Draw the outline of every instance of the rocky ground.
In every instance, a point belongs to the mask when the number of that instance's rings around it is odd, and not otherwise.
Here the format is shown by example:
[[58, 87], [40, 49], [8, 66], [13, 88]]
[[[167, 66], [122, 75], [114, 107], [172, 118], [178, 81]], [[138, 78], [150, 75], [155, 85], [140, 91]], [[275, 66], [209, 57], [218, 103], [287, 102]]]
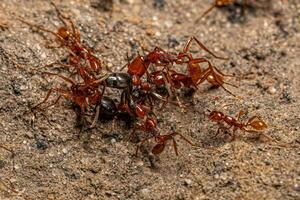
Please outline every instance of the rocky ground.
[[[78, 128], [75, 115], [67, 101], [63, 101], [34, 118], [28, 111], [29, 107], [41, 101], [50, 87], [61, 84], [60, 79], [43, 77], [36, 69], [52, 62], [63, 59], [67, 56], [63, 49], [50, 49], [45, 46], [55, 44], [52, 36], [21, 23], [15, 18], [20, 17], [35, 24], [42, 25], [51, 30], [55, 30], [61, 25], [54, 9], [48, 1], [34, 0], [1, 0], [0, 6], [0, 144], [14, 151], [14, 157], [6, 150], [0, 148], [0, 199], [198, 199], [300, 199], [300, 153], [299, 149], [300, 135], [300, 86], [300, 5], [298, 0], [289, 0], [283, 3], [279, 0], [265, 1], [251, 0], [244, 16], [240, 15], [242, 6], [237, 4], [220, 9], [215, 9], [204, 18], [197, 20], [202, 13], [212, 4], [212, 0], [164, 0], [121, 0], [117, 1], [91, 0], [70, 0], [54, 1], [62, 12], [73, 19], [80, 30], [84, 43], [97, 51], [97, 54], [104, 64], [117, 72], [127, 61], [127, 53], [131, 59], [139, 52], [143, 54], [157, 46], [167, 50], [176, 51], [181, 50], [190, 36], [195, 36], [218, 55], [229, 57], [229, 61], [212, 59], [213, 63], [226, 74], [234, 74], [243, 78], [230, 78], [225, 80], [239, 87], [225, 86], [243, 99], [238, 100], [221, 89], [211, 89], [208, 84], [201, 85], [193, 98], [182, 95], [181, 100], [189, 106], [186, 110], [170, 105], [160, 111], [160, 126], [165, 133], [172, 128], [181, 133], [194, 142], [198, 147], [193, 147], [178, 139], [180, 156], [176, 157], [170, 143], [165, 151], [159, 156], [152, 155], [149, 151], [154, 144], [149, 142], [138, 156], [134, 156], [136, 144], [127, 140], [132, 129], [122, 121], [118, 120], [98, 124], [94, 129], [89, 130]], [[233, 116], [241, 110], [246, 111], [245, 120], [254, 115], [260, 115], [270, 127], [262, 133], [273, 138], [274, 142], [243, 139], [238, 139], [230, 142], [223, 134], [214, 139], [218, 126], [202, 114], [208, 109], [216, 109]], [[242, 132], [237, 132], [241, 136], [250, 135]], [[197, 53], [197, 47], [192, 48]]]

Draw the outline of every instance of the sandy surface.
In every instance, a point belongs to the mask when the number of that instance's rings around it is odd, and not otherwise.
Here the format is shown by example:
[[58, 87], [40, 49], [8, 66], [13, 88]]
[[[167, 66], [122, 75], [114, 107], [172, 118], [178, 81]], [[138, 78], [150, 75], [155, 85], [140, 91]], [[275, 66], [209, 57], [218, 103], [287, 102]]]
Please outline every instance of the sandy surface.
[[[106, 65], [117, 71], [126, 63], [126, 53], [131, 57], [137, 55], [138, 51], [143, 54], [157, 46], [174, 51], [181, 50], [189, 37], [194, 35], [219, 55], [230, 57], [230, 61], [212, 60], [215, 65], [225, 73], [244, 76], [244, 79], [227, 79], [231, 83], [236, 84], [238, 88], [227, 86], [232, 92], [241, 96], [244, 100], [238, 100], [221, 89], [210, 89], [208, 84], [203, 84], [193, 97], [182, 97], [182, 101], [189, 106], [186, 111], [170, 105], [160, 112], [160, 128], [166, 133], [172, 128], [183, 134], [199, 146], [193, 147], [178, 139], [180, 156], [176, 157], [171, 145], [158, 157], [148, 153], [154, 143], [149, 143], [138, 157], [134, 156], [136, 144], [127, 140], [132, 129], [122, 121], [116, 120], [104, 123], [100, 123], [92, 130], [79, 129], [76, 125], [76, 117], [67, 101], [62, 101], [55, 107], [48, 109], [45, 113], [51, 124], [40, 114], [34, 120], [32, 114], [24, 114], [29, 107], [41, 101], [49, 87], [62, 84], [59, 79], [42, 77], [35, 69], [66, 57], [66, 52], [62, 49], [46, 49], [47, 44], [53, 44], [54, 38], [17, 21], [14, 17], [19, 16], [35, 24], [43, 25], [49, 29], [56, 30], [60, 23], [53, 8], [47, 1], [0, 0], [0, 144], [16, 152], [13, 160], [9, 152], [0, 148], [0, 199], [199, 199], [300, 199], [300, 153], [299, 149], [300, 135], [300, 77], [300, 5], [298, 0], [291, 0], [283, 4], [278, 0], [272, 0], [270, 4], [254, 2], [253, 7], [247, 10], [246, 18], [239, 18], [240, 7], [236, 6], [214, 10], [206, 18], [194, 23], [197, 18], [209, 7], [211, 0], [167, 0], [165, 5], [161, 4], [153, 5], [153, 1], [132, 0], [114, 1], [112, 9], [109, 4], [104, 8], [95, 0], [55, 1], [59, 8], [74, 20], [80, 29], [84, 43], [98, 51], [98, 55]], [[241, 110], [247, 111], [246, 119], [254, 115], [260, 115], [270, 127], [263, 133], [283, 143], [293, 143], [285, 147], [281, 147], [271, 142], [262, 142], [239, 139], [229, 142], [225, 136], [213, 137], [219, 127], [201, 114], [207, 109], [217, 109], [234, 116]], [[18, 63], [21, 68], [17, 67], [14, 62]], [[246, 135], [242, 131], [238, 135]]]

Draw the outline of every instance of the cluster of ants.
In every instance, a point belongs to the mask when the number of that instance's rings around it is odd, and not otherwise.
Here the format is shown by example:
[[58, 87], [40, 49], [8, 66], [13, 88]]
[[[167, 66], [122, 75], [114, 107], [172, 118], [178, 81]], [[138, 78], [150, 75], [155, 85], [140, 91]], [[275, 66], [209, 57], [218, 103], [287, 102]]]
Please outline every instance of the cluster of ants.
[[[70, 76], [49, 72], [43, 72], [44, 75], [55, 76], [60, 78], [70, 84], [67, 89], [56, 87], [50, 89], [43, 101], [31, 108], [30, 110], [45, 109], [56, 104], [63, 97], [74, 103], [79, 108], [77, 114], [81, 116], [85, 116], [88, 110], [94, 110], [95, 116], [89, 127], [94, 127], [100, 116], [104, 118], [113, 118], [121, 114], [126, 114], [140, 121], [134, 127], [132, 132], [129, 138], [134, 138], [137, 131], [145, 132], [145, 136], [140, 142], [136, 150], [136, 155], [141, 146], [148, 140], [153, 139], [155, 144], [151, 152], [156, 155], [162, 153], [168, 141], [172, 140], [175, 153], [178, 155], [177, 144], [174, 138], [177, 135], [191, 145], [195, 145], [180, 133], [173, 131], [167, 134], [162, 134], [157, 124], [157, 116], [155, 113], [155, 107], [157, 100], [162, 103], [161, 108], [168, 103], [174, 104], [181, 107], [185, 107], [178, 98], [178, 89], [187, 88], [196, 91], [199, 85], [206, 81], [213, 86], [222, 87], [225, 91], [234, 96], [236, 96], [223, 86], [224, 84], [233, 85], [224, 81], [224, 77], [232, 75], [226, 75], [218, 69], [205, 57], [196, 57], [189, 51], [193, 40], [202, 49], [217, 59], [228, 59], [216, 55], [202, 44], [197, 38], [191, 37], [180, 52], [168, 52], [158, 47], [144, 56], [138, 55], [133, 60], [128, 62], [123, 68], [127, 67], [127, 72], [113, 72], [109, 69], [103, 69], [101, 60], [94, 55], [93, 50], [84, 45], [81, 40], [79, 31], [71, 19], [63, 15], [58, 9], [55, 4], [52, 3], [63, 25], [55, 32], [33, 24], [22, 19], [18, 19], [22, 22], [37, 29], [54, 35], [59, 43], [59, 47], [65, 48], [68, 53], [67, 63], [53, 63], [47, 66], [58, 65], [66, 69]], [[262, 130], [268, 127], [258, 116], [251, 117], [246, 123], [239, 122], [239, 117], [238, 119], [225, 115], [220, 111], [209, 111], [208, 116], [210, 120], [220, 123], [223, 122], [229, 125], [229, 128], [222, 126], [218, 129], [218, 133], [222, 130], [228, 129], [233, 127], [234, 131], [238, 129], [251, 132], [247, 127], [251, 127], [256, 130]], [[120, 91], [120, 98], [117, 102], [109, 96], [106, 91], [109, 87]], [[47, 102], [52, 93], [56, 93], [60, 96], [51, 104], [44, 106]], [[179, 72], [174, 69], [174, 65], [184, 66], [186, 73]], [[207, 66], [204, 70], [200, 65], [204, 64]], [[173, 97], [177, 100], [173, 101]]]

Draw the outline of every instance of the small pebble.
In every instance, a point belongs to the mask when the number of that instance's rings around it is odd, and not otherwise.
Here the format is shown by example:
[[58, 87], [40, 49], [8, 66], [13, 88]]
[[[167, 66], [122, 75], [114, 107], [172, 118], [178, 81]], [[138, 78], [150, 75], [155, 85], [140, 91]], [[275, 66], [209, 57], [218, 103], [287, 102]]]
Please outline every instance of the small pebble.
[[116, 139], [114, 137], [112, 140], [111, 138], [111, 143], [116, 143]]
[[108, 64], [107, 62], [107, 67], [110, 68], [114, 67], [113, 66], [113, 64], [109, 62]]
[[161, 35], [161, 34], [158, 30], [156, 33], [155, 31], [155, 36], [158, 37], [162, 36]]
[[152, 36], [156, 33], [155, 32], [152, 28], [148, 28], [147, 30], [146, 28], [146, 34], [150, 36]]
[[269, 94], [274, 95], [277, 91], [275, 87], [272, 86], [268, 88], [268, 92]]
[[68, 151], [66, 148], [63, 148], [62, 151], [65, 155]]
[[300, 185], [299, 184], [295, 184], [293, 188], [295, 191], [299, 191], [300, 193]]
[[171, 28], [173, 26], [173, 22], [169, 20], [165, 21], [164, 23], [166, 27], [167, 28]]
[[191, 185], [192, 185], [193, 181], [190, 179], [185, 179], [184, 182], [184, 184], [188, 186]]
[[141, 195], [142, 193], [143, 197], [148, 198], [146, 199], [150, 198], [150, 193], [149, 189], [144, 188], [144, 189], [141, 190]]

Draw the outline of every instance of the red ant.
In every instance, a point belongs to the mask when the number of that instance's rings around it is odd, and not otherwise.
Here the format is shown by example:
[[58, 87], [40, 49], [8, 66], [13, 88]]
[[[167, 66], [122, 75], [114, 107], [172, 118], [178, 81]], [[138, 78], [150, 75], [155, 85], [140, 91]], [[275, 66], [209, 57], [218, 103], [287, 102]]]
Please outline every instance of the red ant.
[[[215, 8], [217, 7], [221, 7], [229, 5], [234, 3], [235, 2], [237, 1], [235, 0], [214, 0], [214, 2], [211, 7], [206, 10], [195, 22], [197, 23], [199, 20], [205, 16]], [[248, 0], [242, 0], [243, 8], [242, 12], [244, 12], [245, 8], [247, 4]], [[286, 0], [281, 0], [281, 2], [283, 2]]]
[[234, 87], [238, 87], [234, 85], [224, 81], [224, 77], [226, 76], [235, 77], [232, 75], [227, 75], [223, 73], [218, 69], [212, 65], [209, 61], [205, 59], [201, 59], [201, 61], [206, 62], [209, 64], [208, 68], [202, 71], [198, 63], [190, 63], [188, 67], [189, 67], [189, 74], [187, 75], [180, 73], [177, 72], [173, 70], [169, 70], [168, 73], [161, 70], [157, 71], [154, 72], [149, 75], [150, 79], [150, 82], [152, 82], [156, 85], [161, 86], [165, 86], [166, 82], [172, 85], [168, 88], [171, 90], [178, 89], [182, 87], [191, 88], [197, 89], [197, 86], [206, 80], [207, 81], [212, 85], [216, 87], [221, 87], [227, 92], [233, 96], [236, 97], [236, 96], [222, 85], [226, 84]]
[[[180, 64], [184, 64], [184, 63], [192, 65], [193, 64], [195, 65], [202, 62], [207, 62], [207, 60], [205, 59], [193, 59], [191, 55], [187, 53], [190, 48], [192, 41], [196, 42], [200, 48], [204, 50], [210, 54], [214, 57], [220, 59], [228, 59], [226, 58], [220, 57], [216, 55], [205, 46], [195, 37], [191, 37], [186, 43], [184, 47], [182, 52], [177, 53], [171, 52], [167, 52], [162, 49], [158, 47], [156, 47], [153, 51], [149, 53], [144, 57], [140, 56], [140, 55], [135, 58], [132, 62], [127, 65], [128, 67], [128, 73], [134, 76], [141, 77], [146, 73], [148, 73], [148, 68], [150, 64], [154, 64], [156, 66], [163, 66], [165, 67], [169, 65], [173, 65], [173, 63]], [[185, 59], [188, 58], [188, 60]]]
[[173, 132], [165, 135], [154, 135], [150, 137], [143, 139], [137, 147], [136, 152], [136, 157], [138, 153], [138, 151], [143, 144], [147, 141], [151, 139], [154, 139], [156, 143], [156, 145], [152, 148], [151, 152], [155, 155], [157, 155], [163, 152], [167, 143], [167, 141], [172, 140], [173, 142], [173, 146], [176, 156], [178, 156], [177, 142], [176, 141], [174, 137], [177, 135], [181, 136], [179, 137], [181, 138], [191, 145], [194, 146], [194, 144], [189, 140], [181, 134], [177, 132]]
[[[80, 34], [79, 30], [76, 27], [71, 19], [63, 15], [58, 9], [56, 5], [52, 2], [51, 3], [54, 7], [57, 13], [59, 18], [64, 25], [64, 26], [58, 28], [57, 32], [54, 32], [37, 25], [35, 25], [24, 20], [20, 18], [18, 19], [22, 22], [28, 25], [36, 28], [43, 31], [50, 33], [56, 37], [60, 44], [58, 47], [66, 47], [69, 51], [70, 55], [69, 56], [69, 61], [68, 61], [71, 66], [78, 63], [83, 59], [88, 61], [89, 63], [89, 71], [98, 73], [100, 71], [101, 67], [101, 62], [97, 57], [93, 55], [92, 50], [87, 47], [81, 43]], [[68, 21], [70, 25], [69, 26], [67, 22], [65, 21]], [[55, 63], [58, 64], [60, 63]]]
[[88, 84], [83, 83], [77, 84], [72, 80], [66, 77], [59, 74], [54, 73], [44, 72], [44, 74], [49, 75], [57, 76], [61, 78], [71, 84], [70, 90], [67, 90], [59, 88], [51, 88], [48, 92], [44, 100], [32, 108], [32, 110], [37, 108], [42, 104], [46, 103], [52, 92], [55, 92], [61, 95], [56, 99], [56, 101], [55, 102], [49, 105], [44, 108], [45, 109], [56, 104], [57, 104], [61, 97], [62, 96], [70, 100], [74, 103], [80, 107], [81, 113], [85, 112], [89, 104], [94, 105], [98, 105], [101, 100], [101, 99], [103, 92], [104, 91], [100, 92], [98, 88], [102, 84], [106, 77], [103, 77]]
[[[211, 7], [204, 12], [196, 21], [197, 22], [206, 15], [210, 12], [215, 8], [218, 7], [222, 7], [228, 5], [233, 4], [235, 0], [215, 0]], [[245, 4], [247, 0], [243, 0], [244, 4]]]
[[136, 152], [136, 156], [138, 153], [138, 151], [143, 144], [147, 141], [153, 138], [157, 144], [152, 148], [152, 153], [156, 155], [162, 153], [166, 145], [167, 141], [172, 140], [173, 140], [173, 145], [175, 153], [178, 156], [177, 144], [174, 138], [174, 136], [178, 135], [188, 143], [193, 146], [195, 145], [189, 140], [181, 134], [177, 132], [173, 132], [169, 134], [165, 135], [160, 135], [156, 120], [154, 118], [148, 117], [147, 117], [143, 124], [139, 124], [134, 127], [133, 131], [130, 136], [130, 138], [133, 138], [137, 130], [139, 130], [143, 132], [149, 133], [153, 136], [151, 136], [142, 140], [137, 147]]
[[[191, 37], [187, 42], [184, 47], [182, 51], [177, 54], [171, 52], [167, 52], [158, 47], [157, 46], [154, 50], [144, 57], [140, 56], [136, 57], [132, 62], [128, 64], [128, 73], [132, 75], [137, 80], [136, 83], [137, 84], [141, 83], [140, 79], [146, 72], [149, 83], [153, 83], [158, 86], [166, 86], [168, 91], [169, 95], [175, 94], [177, 100], [181, 106], [181, 104], [178, 97], [175, 92], [175, 88], [179, 89], [181, 86], [188, 87], [197, 88], [196, 86], [205, 80], [207, 80], [215, 86], [221, 86], [228, 92], [233, 95], [230, 91], [226, 90], [223, 86], [224, 83], [223, 78], [224, 74], [219, 71], [219, 73], [214, 72], [214, 68], [206, 58], [195, 58], [188, 52], [190, 48], [192, 41], [196, 41], [196, 42], [201, 49], [203, 49], [214, 57], [220, 59], [228, 59], [221, 57], [217, 56], [206, 47], [195, 37]], [[174, 64], [172, 63], [180, 64], [178, 65], [187, 64], [188, 75], [182, 74], [168, 68]], [[154, 64], [156, 66], [163, 66], [163, 69], [155, 71], [151, 73], [148, 72], [148, 68], [150, 64]], [[205, 62], [209, 64], [209, 70], [202, 71], [199, 64]]]
[[[223, 122], [229, 125], [229, 127], [225, 127], [223, 126], [219, 127], [217, 133], [215, 137], [220, 133], [220, 130], [227, 130], [233, 127], [233, 132], [234, 132], [239, 129], [243, 131], [254, 133], [255, 133], [258, 131], [266, 129], [268, 127], [267, 125], [260, 117], [256, 116], [251, 117], [247, 122], [243, 123], [240, 122], [240, 118], [244, 112], [240, 111], [238, 115], [237, 119], [236, 119], [233, 117], [226, 115], [219, 111], [213, 111], [207, 110], [210, 112], [208, 116], [210, 120], [220, 123]], [[248, 127], [250, 127], [249, 126], [255, 130], [251, 130], [245, 128]], [[232, 135], [232, 139], [234, 139], [234, 137], [236, 136]]]

